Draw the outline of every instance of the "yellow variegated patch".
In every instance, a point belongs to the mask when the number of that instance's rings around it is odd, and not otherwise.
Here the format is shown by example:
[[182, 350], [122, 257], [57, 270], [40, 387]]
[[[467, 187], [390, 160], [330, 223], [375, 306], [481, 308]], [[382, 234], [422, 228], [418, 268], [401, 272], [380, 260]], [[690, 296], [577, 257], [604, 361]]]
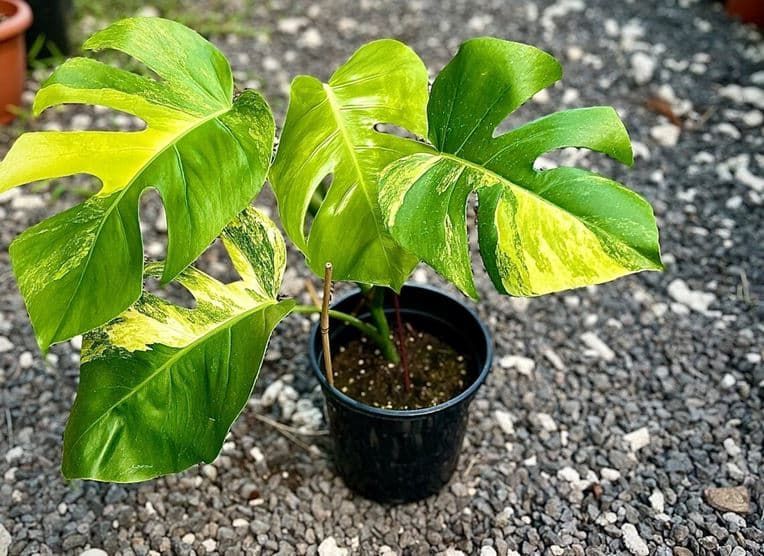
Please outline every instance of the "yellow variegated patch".
[[[241, 280], [226, 285], [193, 268], [185, 269], [176, 280], [195, 297], [195, 308], [182, 307], [146, 292], [132, 307], [106, 325], [84, 336], [80, 387], [65, 433], [63, 471], [68, 478], [84, 478], [121, 482], [138, 481], [181, 470], [200, 461], [211, 461], [217, 454], [231, 424], [249, 398], [272, 329], [295, 306], [293, 301], [278, 302], [277, 297], [285, 265], [285, 246], [275, 226], [260, 212], [250, 207], [223, 231], [224, 242], [241, 275]], [[160, 264], [147, 267], [149, 276], [161, 276]]]
[[414, 154], [391, 163], [383, 172], [379, 197], [385, 223], [394, 239], [472, 297], [477, 297], [471, 265], [465, 215], [471, 193], [477, 193], [478, 237], [481, 255], [493, 283], [500, 292], [518, 296], [533, 296], [607, 281], [633, 272], [661, 269], [658, 235], [653, 211], [645, 200], [612, 180], [585, 170], [563, 167], [545, 171], [534, 170], [534, 162], [543, 153], [562, 147], [583, 147], [599, 151], [629, 165], [632, 161], [629, 137], [614, 110], [601, 107], [558, 112], [496, 137], [495, 129], [502, 120], [535, 93], [559, 79], [562, 70], [555, 59], [534, 47], [490, 38], [468, 40], [435, 80], [428, 104], [429, 136], [439, 153]]

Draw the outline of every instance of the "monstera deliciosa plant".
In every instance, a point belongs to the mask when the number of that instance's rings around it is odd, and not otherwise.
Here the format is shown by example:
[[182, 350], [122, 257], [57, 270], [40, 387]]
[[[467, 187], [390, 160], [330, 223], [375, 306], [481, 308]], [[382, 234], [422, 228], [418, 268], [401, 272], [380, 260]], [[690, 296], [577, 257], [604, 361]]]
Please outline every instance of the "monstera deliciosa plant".
[[[606, 281], [636, 271], [661, 269], [657, 230], [651, 208], [644, 199], [608, 178], [577, 168], [533, 169], [538, 156], [561, 147], [586, 147], [630, 165], [632, 158], [628, 135], [614, 110], [601, 107], [558, 112], [497, 136], [496, 127], [529, 98], [561, 77], [561, 67], [553, 57], [531, 46], [490, 38], [468, 40], [428, 89], [428, 73], [421, 59], [406, 45], [388, 38], [364, 45], [324, 83], [306, 75], [292, 82], [289, 105], [273, 167], [274, 120], [265, 99], [255, 91], [234, 92], [230, 66], [221, 53], [199, 35], [180, 24], [157, 18], [132, 18], [115, 23], [86, 41], [85, 50], [119, 50], [146, 66], [155, 76], [139, 75], [86, 57], [67, 60], [45, 82], [35, 98], [34, 112], [65, 103], [94, 104], [134, 115], [146, 123], [141, 131], [30, 132], [20, 137], [0, 165], [0, 191], [37, 180], [87, 173], [100, 178], [103, 188], [91, 198], [24, 231], [9, 247], [12, 264], [41, 349], [83, 333], [81, 380], [64, 438], [63, 475], [120, 482], [144, 480], [216, 458], [229, 428], [250, 397], [272, 329], [290, 312], [315, 313], [320, 309], [278, 298], [287, 252], [278, 229], [264, 214], [248, 206], [269, 174], [284, 229], [318, 275], [331, 262], [336, 279], [358, 283], [370, 307], [367, 317], [334, 310], [331, 316], [368, 336], [394, 366], [406, 347], [392, 338], [386, 305], [390, 290], [399, 291], [419, 261], [425, 261], [470, 297], [478, 298], [470, 260], [466, 215], [472, 192], [477, 196], [477, 223], [481, 257], [498, 292], [528, 297]], [[149, 187], [158, 190], [168, 217], [168, 247], [165, 261], [145, 264], [138, 215], [139, 198]], [[219, 235], [241, 280], [225, 285], [190, 265]], [[180, 307], [141, 288], [147, 277], [180, 284], [195, 296], [195, 308]]]

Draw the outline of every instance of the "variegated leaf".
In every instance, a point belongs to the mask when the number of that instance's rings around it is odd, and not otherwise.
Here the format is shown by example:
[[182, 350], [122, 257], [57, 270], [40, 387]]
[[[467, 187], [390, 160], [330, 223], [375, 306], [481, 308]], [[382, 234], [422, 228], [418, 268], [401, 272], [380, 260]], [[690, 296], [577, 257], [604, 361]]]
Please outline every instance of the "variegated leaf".
[[[280, 214], [286, 233], [305, 254], [313, 271], [322, 275], [325, 262], [333, 262], [335, 279], [400, 287], [418, 261], [394, 242], [385, 229], [377, 201], [379, 172], [391, 162], [409, 154], [432, 150], [419, 142], [379, 131], [374, 127], [380, 124], [399, 126], [418, 136], [426, 135], [427, 73], [423, 63], [413, 51], [399, 42], [387, 39], [372, 42], [362, 47], [324, 83], [310, 76], [299, 76], [292, 82], [289, 107], [270, 179], [278, 200]], [[306, 217], [311, 200], [329, 173], [333, 179], [305, 236]]]
[[478, 193], [478, 235], [482, 259], [498, 291], [518, 296], [532, 296], [607, 281], [632, 272], [661, 269], [657, 229], [652, 209], [643, 198], [612, 180], [589, 171], [566, 167], [537, 172], [533, 164], [540, 155], [561, 147], [582, 147], [602, 152], [625, 164], [632, 164], [630, 140], [616, 112], [607, 106], [557, 112], [495, 138], [495, 129], [503, 119], [539, 91], [561, 77], [561, 67], [553, 57], [531, 46], [490, 38], [468, 40], [435, 80], [428, 105], [429, 137], [439, 152], [415, 154], [389, 164], [381, 179], [380, 204], [389, 232], [402, 246], [425, 261], [470, 296], [477, 297], [470, 259], [465, 214], [470, 195]]
[[[254, 385], [271, 332], [278, 322], [291, 311], [294, 301], [276, 301], [286, 261], [285, 246], [277, 229], [266, 217], [254, 209], [248, 209], [223, 231], [223, 242], [242, 280], [225, 285], [190, 266], [175, 279], [195, 296], [195, 308], [181, 307], [147, 292], [123, 314], [84, 337], [80, 386], [64, 436], [63, 474], [68, 478], [83, 478], [117, 482], [135, 482], [182, 470], [196, 463], [215, 459], [231, 425], [244, 407]], [[161, 276], [161, 264], [148, 265], [147, 276]]]
[[10, 248], [12, 263], [41, 348], [98, 326], [128, 307], [140, 295], [143, 266], [143, 251], [138, 219], [138, 200], [146, 187], [159, 190], [168, 218], [168, 251], [162, 280], [168, 281], [194, 260], [262, 187], [269, 165], [274, 136], [274, 119], [263, 97], [254, 91], [245, 91], [234, 102], [231, 69], [221, 53], [195, 32], [175, 22], [156, 18], [123, 19], [91, 37], [83, 48], [96, 51], [110, 49], [128, 54], [152, 70], [160, 79], [154, 80], [86, 58], [73, 58], [60, 66], [38, 92], [33, 108], [37, 114], [50, 107], [67, 103], [95, 104], [131, 114], [145, 121], [146, 128], [139, 131], [49, 131], [26, 133], [19, 138], [0, 165], [0, 191], [37, 180], [87, 173], [98, 177], [103, 185], [98, 195], [35, 226], [20, 235]]

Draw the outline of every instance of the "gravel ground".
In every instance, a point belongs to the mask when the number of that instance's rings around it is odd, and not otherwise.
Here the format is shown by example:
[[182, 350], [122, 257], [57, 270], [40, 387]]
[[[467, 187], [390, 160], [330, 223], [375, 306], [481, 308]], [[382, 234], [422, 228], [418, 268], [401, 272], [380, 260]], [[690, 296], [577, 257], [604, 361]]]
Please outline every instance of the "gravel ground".
[[[62, 432], [77, 384], [78, 341], [54, 347], [46, 360], [41, 359], [9, 268], [6, 245], [26, 226], [76, 201], [76, 194], [53, 185], [37, 196], [28, 190], [4, 195], [0, 203], [0, 283], [0, 554], [52, 554], [157, 553], [280, 554], [550, 554], [759, 555], [764, 548], [763, 365], [764, 225], [763, 48], [761, 35], [726, 18], [717, 2], [684, 0], [593, 1], [495, 0], [476, 7], [467, 1], [341, 2], [335, 0], [313, 4], [277, 2], [255, 10], [254, 36], [212, 36], [231, 58], [240, 83], [264, 88], [281, 119], [290, 78], [300, 72], [325, 77], [362, 42], [392, 33], [411, 44], [434, 70], [442, 66], [464, 38], [489, 34], [537, 44], [563, 60], [567, 78], [521, 110], [523, 121], [563, 107], [614, 104], [635, 139], [636, 167], [628, 172], [597, 156], [563, 150], [550, 161], [598, 168], [633, 186], [654, 204], [661, 230], [666, 273], [633, 276], [611, 284], [528, 301], [500, 298], [480, 272], [481, 313], [495, 332], [498, 362], [475, 402], [457, 475], [442, 493], [419, 503], [387, 508], [356, 497], [332, 474], [324, 436], [303, 436], [300, 444], [286, 438], [257, 415], [319, 432], [324, 428], [316, 385], [308, 373], [304, 346], [308, 321], [294, 316], [279, 327], [253, 398], [216, 462], [171, 477], [131, 486], [64, 481], [59, 473]], [[0, 131], [0, 152], [22, 129], [130, 126], [127, 117], [71, 107]], [[149, 256], [161, 256], [165, 232], [156, 199], [148, 199], [143, 214]], [[302, 263], [293, 251], [284, 293], [301, 295]], [[228, 273], [215, 247], [201, 263], [215, 274]], [[429, 271], [418, 270], [416, 279], [439, 282]], [[258, 202], [273, 206], [267, 194]]]

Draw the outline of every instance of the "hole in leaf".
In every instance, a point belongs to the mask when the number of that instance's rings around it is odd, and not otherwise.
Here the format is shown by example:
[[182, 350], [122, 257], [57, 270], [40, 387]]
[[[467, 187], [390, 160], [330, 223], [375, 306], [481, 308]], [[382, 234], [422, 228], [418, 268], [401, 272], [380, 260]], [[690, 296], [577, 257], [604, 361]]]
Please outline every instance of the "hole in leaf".
[[303, 224], [303, 233], [305, 237], [308, 237], [310, 232], [310, 228], [315, 217], [318, 213], [327, 194], [334, 180], [334, 173], [329, 173], [319, 181], [314, 190], [309, 205], [305, 220]]
[[390, 124], [384, 123], [378, 123], [373, 126], [375, 131], [379, 133], [392, 135], [417, 141], [422, 141], [422, 139], [411, 133], [411, 132], [404, 128]]

